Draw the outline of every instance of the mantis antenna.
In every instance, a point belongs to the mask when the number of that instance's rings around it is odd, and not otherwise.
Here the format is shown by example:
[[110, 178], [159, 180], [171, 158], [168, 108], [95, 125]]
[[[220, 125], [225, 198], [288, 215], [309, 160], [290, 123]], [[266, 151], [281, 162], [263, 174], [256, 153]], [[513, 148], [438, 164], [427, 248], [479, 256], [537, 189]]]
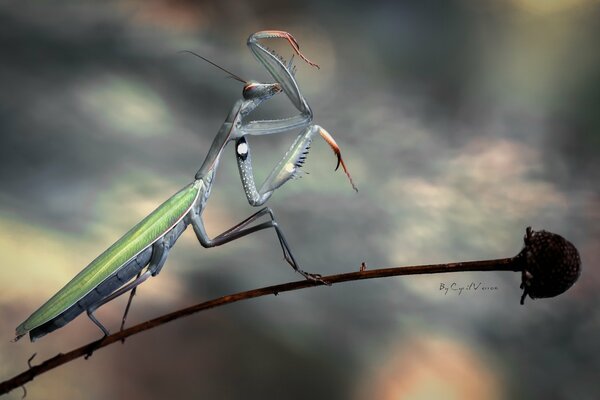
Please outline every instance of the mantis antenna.
[[210, 60], [192, 51], [188, 50], [184, 50], [177, 52], [180, 53], [188, 53], [193, 55], [207, 62], [228, 74], [230, 77], [243, 83], [248, 83], [248, 81], [229, 71], [223, 67], [222, 67]]

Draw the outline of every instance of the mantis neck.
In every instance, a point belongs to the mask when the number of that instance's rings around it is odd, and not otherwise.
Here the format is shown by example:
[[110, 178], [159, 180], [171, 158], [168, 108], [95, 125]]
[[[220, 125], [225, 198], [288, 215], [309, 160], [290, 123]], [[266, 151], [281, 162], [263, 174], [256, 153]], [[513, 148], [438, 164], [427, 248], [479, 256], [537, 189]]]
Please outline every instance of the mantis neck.
[[201, 179], [209, 174], [213, 174], [216, 169], [223, 150], [230, 138], [232, 130], [236, 129], [235, 125], [240, 118], [241, 120], [240, 111], [242, 107], [243, 101], [239, 100], [234, 106], [227, 117], [213, 141], [204, 161], [201, 167], [195, 175], [195, 179]]

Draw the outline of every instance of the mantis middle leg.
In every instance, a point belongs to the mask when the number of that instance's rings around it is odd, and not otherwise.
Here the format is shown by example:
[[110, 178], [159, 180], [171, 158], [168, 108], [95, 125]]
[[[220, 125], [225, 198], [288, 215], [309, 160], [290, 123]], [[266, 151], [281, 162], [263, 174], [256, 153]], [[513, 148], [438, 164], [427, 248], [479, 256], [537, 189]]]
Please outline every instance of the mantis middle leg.
[[[233, 227], [211, 239], [206, 232], [200, 213], [201, 211], [199, 207], [195, 207], [189, 212], [188, 217], [190, 222], [198, 239], [202, 246], [208, 248], [222, 245], [258, 231], [270, 228], [274, 229], [276, 233], [283, 251], [285, 260], [291, 265], [293, 269], [307, 279], [322, 282], [320, 278], [321, 274], [308, 273], [299, 268], [298, 264], [292, 254], [284, 235], [275, 218], [273, 211], [268, 207], [263, 208]], [[253, 226], [247, 226], [264, 215], [269, 216], [269, 220]]]

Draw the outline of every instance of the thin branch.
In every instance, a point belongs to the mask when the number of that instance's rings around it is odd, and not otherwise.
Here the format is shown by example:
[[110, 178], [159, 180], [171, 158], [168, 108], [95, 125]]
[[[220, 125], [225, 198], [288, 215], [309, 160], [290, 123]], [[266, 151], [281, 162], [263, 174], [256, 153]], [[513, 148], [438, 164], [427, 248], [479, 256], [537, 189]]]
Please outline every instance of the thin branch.
[[66, 363], [83, 356], [88, 357], [95, 351], [133, 335], [156, 327], [177, 319], [202, 311], [240, 301], [272, 294], [276, 295], [280, 293], [312, 287], [359, 280], [405, 275], [474, 271], [520, 271], [521, 267], [514, 257], [500, 259], [429, 265], [412, 266], [367, 270], [362, 265], [359, 271], [322, 277], [322, 282], [305, 280], [265, 287], [224, 296], [176, 311], [139, 324], [100, 339], [63, 354], [61, 353], [5, 381], [0, 384], [0, 395], [4, 394], [33, 380], [35, 377]]

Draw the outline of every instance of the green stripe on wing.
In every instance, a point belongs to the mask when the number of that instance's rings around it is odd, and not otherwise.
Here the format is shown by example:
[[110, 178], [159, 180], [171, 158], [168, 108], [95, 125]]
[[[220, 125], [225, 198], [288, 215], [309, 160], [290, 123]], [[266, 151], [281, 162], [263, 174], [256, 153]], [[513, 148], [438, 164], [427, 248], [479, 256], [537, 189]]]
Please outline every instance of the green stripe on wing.
[[196, 199], [200, 190], [201, 180], [187, 186], [167, 200], [94, 260], [16, 329], [16, 335], [20, 336], [54, 318], [77, 302], [131, 259], [162, 236], [186, 214]]

